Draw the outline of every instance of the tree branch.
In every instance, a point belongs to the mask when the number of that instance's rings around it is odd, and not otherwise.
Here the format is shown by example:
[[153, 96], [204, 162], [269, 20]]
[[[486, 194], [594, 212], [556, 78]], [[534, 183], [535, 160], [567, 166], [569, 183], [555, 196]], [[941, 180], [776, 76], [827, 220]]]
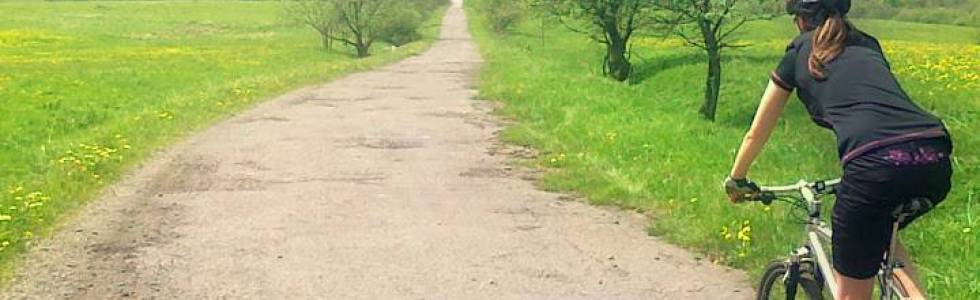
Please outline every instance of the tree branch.
[[724, 22], [728, 18], [732, 8], [738, 0], [726, 0], [724, 9], [721, 15], [719, 15], [717, 20], [714, 25], [712, 32], [713, 35], [717, 37]]
[[700, 48], [704, 50], [707, 50], [707, 46], [702, 42], [703, 43], [699, 43], [698, 44], [697, 39], [687, 36], [682, 30], [678, 30], [677, 33], [687, 44]]
[[347, 39], [342, 37], [337, 37], [332, 35], [330, 36], [326, 36], [330, 39], [335, 41], [342, 42], [350, 46], [356, 47], [357, 45], [357, 43], [353, 41], [351, 41]]
[[749, 44], [737, 44], [721, 43], [720, 45], [719, 43], [719, 48], [731, 48], [733, 49], [738, 48], [742, 48], [750, 46]]
[[738, 23], [737, 23], [725, 32], [718, 38], [719, 42], [721, 42], [725, 40], [729, 35], [736, 31], [742, 26], [746, 23], [747, 23], [749, 19], [747, 18], [741, 18]]

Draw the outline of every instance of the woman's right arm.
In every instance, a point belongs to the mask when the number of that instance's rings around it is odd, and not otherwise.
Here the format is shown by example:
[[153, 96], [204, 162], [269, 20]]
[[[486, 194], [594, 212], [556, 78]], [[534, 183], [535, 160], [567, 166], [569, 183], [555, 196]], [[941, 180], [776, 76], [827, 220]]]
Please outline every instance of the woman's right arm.
[[776, 126], [779, 118], [784, 109], [791, 92], [781, 87], [774, 82], [770, 81], [764, 94], [750, 129], [744, 138], [740, 148], [730, 175], [734, 179], [745, 179], [752, 164], [770, 137]]

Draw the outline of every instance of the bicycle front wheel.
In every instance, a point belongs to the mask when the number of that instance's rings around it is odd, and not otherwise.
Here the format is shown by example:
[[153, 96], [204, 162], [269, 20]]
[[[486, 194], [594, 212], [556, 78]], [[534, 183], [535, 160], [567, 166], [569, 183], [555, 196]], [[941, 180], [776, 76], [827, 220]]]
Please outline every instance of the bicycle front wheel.
[[[786, 261], [775, 261], [768, 265], [763, 275], [758, 288], [757, 299], [762, 300], [789, 299], [824, 299], [823, 294], [823, 285], [815, 279], [813, 268], [803, 267], [794, 268], [790, 262]], [[787, 284], [787, 281], [795, 281], [795, 284]]]

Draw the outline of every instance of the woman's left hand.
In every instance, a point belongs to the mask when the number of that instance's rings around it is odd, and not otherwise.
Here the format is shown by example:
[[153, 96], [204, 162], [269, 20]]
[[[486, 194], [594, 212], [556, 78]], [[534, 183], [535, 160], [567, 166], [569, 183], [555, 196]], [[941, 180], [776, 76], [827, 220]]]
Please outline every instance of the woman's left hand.
[[761, 191], [758, 185], [750, 180], [744, 178], [740, 179], [736, 179], [731, 177], [727, 177], [724, 184], [725, 191], [728, 195], [731, 202], [734, 203], [739, 203], [750, 199]]

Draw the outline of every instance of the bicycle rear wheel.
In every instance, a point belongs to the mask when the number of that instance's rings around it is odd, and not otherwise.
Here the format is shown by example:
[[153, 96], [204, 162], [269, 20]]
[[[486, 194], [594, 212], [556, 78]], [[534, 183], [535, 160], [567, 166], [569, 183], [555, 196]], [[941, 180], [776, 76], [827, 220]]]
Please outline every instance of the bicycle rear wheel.
[[[757, 299], [762, 300], [789, 299], [824, 299], [822, 283], [817, 281], [812, 267], [802, 265], [795, 271], [797, 276], [787, 275], [793, 269], [791, 263], [787, 261], [774, 261], [768, 265], [763, 275], [758, 288]], [[792, 280], [796, 277], [796, 284], [787, 285], [785, 280]], [[795, 296], [788, 296], [793, 293]]]

